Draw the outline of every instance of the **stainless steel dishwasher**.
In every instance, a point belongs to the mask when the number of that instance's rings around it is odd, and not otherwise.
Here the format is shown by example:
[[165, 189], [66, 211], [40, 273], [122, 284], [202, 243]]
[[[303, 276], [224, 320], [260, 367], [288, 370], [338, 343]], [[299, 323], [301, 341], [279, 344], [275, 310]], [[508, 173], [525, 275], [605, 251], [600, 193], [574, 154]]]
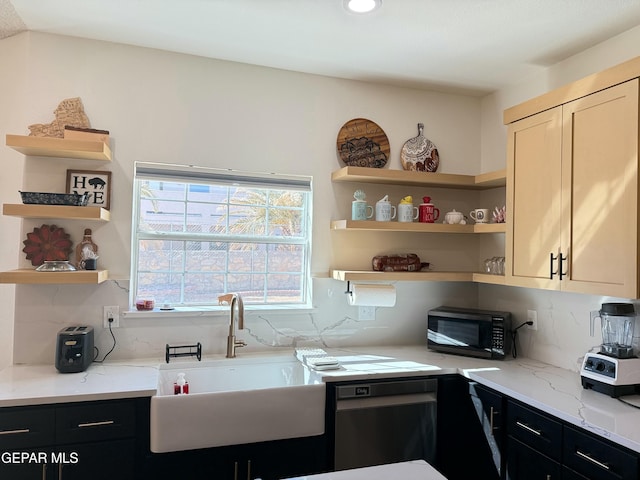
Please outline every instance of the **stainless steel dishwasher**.
[[335, 388], [335, 434], [334, 469], [338, 470], [420, 459], [432, 463], [435, 459], [436, 445], [437, 379], [421, 379], [381, 380], [367, 383], [337, 384]]

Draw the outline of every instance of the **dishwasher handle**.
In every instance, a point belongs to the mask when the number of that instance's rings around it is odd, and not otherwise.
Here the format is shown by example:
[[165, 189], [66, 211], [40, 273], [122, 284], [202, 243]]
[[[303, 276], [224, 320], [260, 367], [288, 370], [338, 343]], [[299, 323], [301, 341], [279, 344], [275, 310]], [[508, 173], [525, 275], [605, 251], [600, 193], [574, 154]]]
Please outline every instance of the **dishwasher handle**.
[[338, 401], [355, 398], [391, 396], [396, 396], [420, 393], [433, 393], [437, 392], [437, 380], [432, 378], [422, 378], [418, 379], [396, 380], [381, 381], [368, 383], [343, 384], [335, 387], [336, 399]]
[[388, 396], [368, 397], [352, 398], [343, 400], [339, 400], [336, 404], [336, 412], [342, 411], [393, 406], [430, 403], [435, 403], [437, 399], [435, 393], [417, 393], [415, 394], [396, 395]]

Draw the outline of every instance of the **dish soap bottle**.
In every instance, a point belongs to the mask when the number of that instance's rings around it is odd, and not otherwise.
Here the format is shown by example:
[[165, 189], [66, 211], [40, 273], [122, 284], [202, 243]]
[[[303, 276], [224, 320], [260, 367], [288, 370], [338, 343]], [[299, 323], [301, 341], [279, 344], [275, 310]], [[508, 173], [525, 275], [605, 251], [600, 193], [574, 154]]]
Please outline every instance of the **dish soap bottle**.
[[177, 380], [174, 384], [174, 395], [187, 394], [189, 393], [189, 385], [185, 378], [185, 373], [179, 373], [178, 376]]

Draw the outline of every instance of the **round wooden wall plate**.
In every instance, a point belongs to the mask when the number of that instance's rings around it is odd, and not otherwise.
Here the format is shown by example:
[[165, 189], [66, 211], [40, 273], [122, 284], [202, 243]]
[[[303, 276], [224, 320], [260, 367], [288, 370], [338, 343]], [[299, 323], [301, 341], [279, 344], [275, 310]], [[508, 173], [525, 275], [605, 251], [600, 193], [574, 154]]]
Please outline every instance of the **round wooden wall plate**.
[[343, 125], [338, 134], [337, 141], [337, 152], [343, 162], [348, 166], [353, 166], [377, 168], [383, 168], [389, 159], [390, 151], [389, 141], [383, 129], [373, 121], [362, 118], [357, 118], [349, 121]]

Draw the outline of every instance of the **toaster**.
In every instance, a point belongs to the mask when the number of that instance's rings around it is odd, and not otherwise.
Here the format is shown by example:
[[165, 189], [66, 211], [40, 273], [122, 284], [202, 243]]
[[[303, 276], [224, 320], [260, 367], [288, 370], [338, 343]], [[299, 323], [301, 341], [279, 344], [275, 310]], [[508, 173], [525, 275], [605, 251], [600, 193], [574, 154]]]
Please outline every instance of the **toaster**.
[[94, 357], [94, 329], [90, 326], [68, 326], [59, 331], [57, 335], [55, 366], [58, 371], [62, 373], [72, 373], [81, 372], [87, 369], [92, 362]]

